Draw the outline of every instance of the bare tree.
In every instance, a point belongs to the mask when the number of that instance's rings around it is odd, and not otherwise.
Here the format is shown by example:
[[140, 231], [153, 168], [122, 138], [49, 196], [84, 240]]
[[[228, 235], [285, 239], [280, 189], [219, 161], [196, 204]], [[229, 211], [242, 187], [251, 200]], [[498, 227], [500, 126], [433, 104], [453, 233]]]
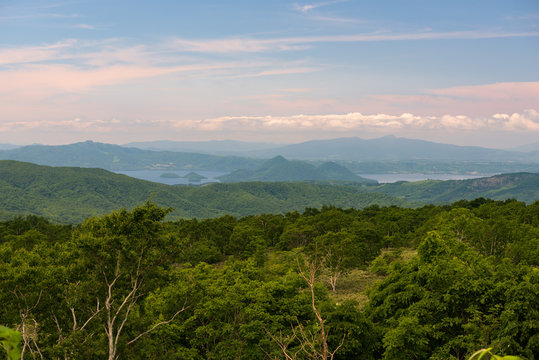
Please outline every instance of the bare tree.
[[40, 359], [43, 359], [43, 355], [37, 343], [39, 325], [32, 315], [32, 311], [39, 305], [43, 291], [41, 290], [36, 301], [33, 305], [29, 305], [26, 297], [19, 289], [15, 288], [13, 292], [18, 301], [19, 307], [19, 313], [21, 321], [16, 330], [21, 333], [22, 339], [21, 359], [23, 359], [27, 351], [29, 352], [34, 359], [39, 356]]
[[[286, 360], [296, 360], [301, 353], [313, 360], [333, 360], [336, 353], [342, 346], [346, 335], [343, 336], [339, 345], [335, 349], [330, 350], [328, 342], [328, 332], [326, 329], [325, 322], [316, 304], [316, 299], [315, 286], [318, 274], [324, 266], [327, 256], [322, 257], [318, 256], [312, 257], [310, 261], [306, 263], [297, 258], [298, 273], [306, 281], [311, 297], [311, 307], [318, 324], [319, 330], [315, 332], [307, 329], [296, 319], [296, 324], [291, 326], [292, 333], [285, 337], [281, 331], [278, 337], [266, 330], [271, 339], [280, 349], [283, 355]], [[291, 349], [290, 346], [295, 342], [299, 343], [299, 348]]]

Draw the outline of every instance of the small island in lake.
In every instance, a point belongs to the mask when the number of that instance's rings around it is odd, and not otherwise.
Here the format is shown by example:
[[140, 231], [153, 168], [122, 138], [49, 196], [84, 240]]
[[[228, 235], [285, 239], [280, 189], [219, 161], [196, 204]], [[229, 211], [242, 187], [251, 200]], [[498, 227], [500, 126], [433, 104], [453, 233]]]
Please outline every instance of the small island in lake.
[[191, 172], [187, 174], [182, 177], [185, 178], [190, 182], [199, 182], [204, 179], [206, 179], [207, 178], [195, 172]]
[[178, 174], [174, 173], [162, 173], [160, 176], [160, 178], [169, 178], [171, 179], [176, 178], [180, 178], [180, 176]]

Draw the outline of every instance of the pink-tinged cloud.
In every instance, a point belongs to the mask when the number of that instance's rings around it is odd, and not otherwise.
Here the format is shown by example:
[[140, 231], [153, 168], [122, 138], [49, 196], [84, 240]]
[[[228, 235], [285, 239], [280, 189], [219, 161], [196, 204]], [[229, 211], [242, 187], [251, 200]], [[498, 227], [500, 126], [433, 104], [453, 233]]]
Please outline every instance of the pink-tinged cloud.
[[29, 65], [14, 71], [6, 71], [0, 72], [0, 93], [10, 93], [14, 92], [24, 94], [37, 94], [50, 95], [58, 93], [83, 91], [98, 86], [103, 86], [120, 83], [136, 79], [159, 76], [175, 72], [189, 70], [184, 67], [165, 68], [132, 66], [113, 66], [95, 69], [81, 69], [68, 65]]
[[503, 100], [512, 99], [525, 99], [534, 101], [539, 105], [539, 82], [505, 82], [501, 83], [498, 83], [482, 85], [453, 87], [449, 88], [433, 90], [429, 91], [433, 94], [448, 97], [471, 99]]
[[373, 95], [360, 100], [361, 109], [365, 111], [385, 111], [389, 112], [402, 111], [410, 111], [418, 113], [440, 115], [446, 113], [460, 112], [475, 116], [486, 116], [495, 112], [510, 113], [530, 108], [539, 108], [539, 82], [507, 82], [491, 84], [466, 86], [427, 90], [422, 94], [393, 94]]
[[179, 38], [174, 39], [169, 45], [178, 51], [208, 53], [245, 53], [279, 51], [301, 50], [306, 49], [318, 43], [357, 43], [366, 42], [399, 41], [444, 40], [466, 39], [470, 40], [477, 39], [511, 38], [518, 37], [539, 37], [539, 32], [516, 32], [478, 31], [464, 31], [442, 32], [425, 31], [416, 33], [375, 33], [348, 35], [331, 35], [321, 36], [299, 37], [269, 38], [263, 39], [243, 37], [237, 38], [225, 38], [194, 40]]
[[55, 44], [40, 46], [32, 46], [0, 49], [0, 65], [16, 64], [31, 63], [62, 58], [62, 51], [73, 46], [76, 42], [76, 40], [71, 39], [69, 40], [62, 41]]
[[[187, 65], [181, 66], [169, 66], [117, 65], [83, 69], [70, 65], [61, 64], [45, 65], [32, 64], [19, 67], [17, 69], [0, 71], [0, 95], [28, 96], [30, 100], [58, 94], [64, 94], [89, 90], [99, 87], [126, 83], [134, 80], [157, 77], [165, 75], [187, 73], [192, 74], [227, 69], [234, 69], [238, 68], [238, 63], [218, 63], [214, 64]], [[244, 63], [244, 67], [250, 66]]]

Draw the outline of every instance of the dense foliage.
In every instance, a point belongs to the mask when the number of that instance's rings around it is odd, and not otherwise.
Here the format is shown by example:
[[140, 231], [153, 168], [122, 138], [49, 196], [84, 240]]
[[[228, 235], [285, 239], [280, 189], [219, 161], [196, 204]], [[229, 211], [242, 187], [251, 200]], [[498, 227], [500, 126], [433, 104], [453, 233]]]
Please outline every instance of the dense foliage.
[[359, 210], [332, 207], [310, 208], [301, 213], [251, 215], [239, 218], [229, 215], [208, 219], [163, 221], [169, 210], [148, 202], [129, 211], [124, 209], [88, 219], [78, 226], [57, 225], [37, 216], [17, 217], [0, 224], [0, 324], [21, 332], [23, 358], [78, 359], [399, 359], [467, 359], [478, 349], [491, 347], [493, 353], [518, 355], [530, 360], [539, 358], [539, 201], [529, 205], [521, 202], [478, 199], [441, 206], [430, 205], [416, 209], [372, 206]]

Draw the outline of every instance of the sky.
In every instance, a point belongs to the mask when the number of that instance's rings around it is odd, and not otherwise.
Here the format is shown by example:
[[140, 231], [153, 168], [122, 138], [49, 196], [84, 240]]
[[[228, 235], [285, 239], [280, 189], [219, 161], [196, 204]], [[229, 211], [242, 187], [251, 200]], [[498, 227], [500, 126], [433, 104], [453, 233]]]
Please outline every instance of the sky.
[[170, 140], [182, 141], [231, 140], [283, 143], [354, 136], [368, 138], [392, 135], [454, 144], [509, 148], [539, 141], [539, 1], [535, 0], [387, 0], [269, 1], [237, 0], [160, 1], [120, 0], [56, 1], [0, 0], [0, 143], [21, 144], [65, 144], [88, 140], [119, 144], [135, 141]]

